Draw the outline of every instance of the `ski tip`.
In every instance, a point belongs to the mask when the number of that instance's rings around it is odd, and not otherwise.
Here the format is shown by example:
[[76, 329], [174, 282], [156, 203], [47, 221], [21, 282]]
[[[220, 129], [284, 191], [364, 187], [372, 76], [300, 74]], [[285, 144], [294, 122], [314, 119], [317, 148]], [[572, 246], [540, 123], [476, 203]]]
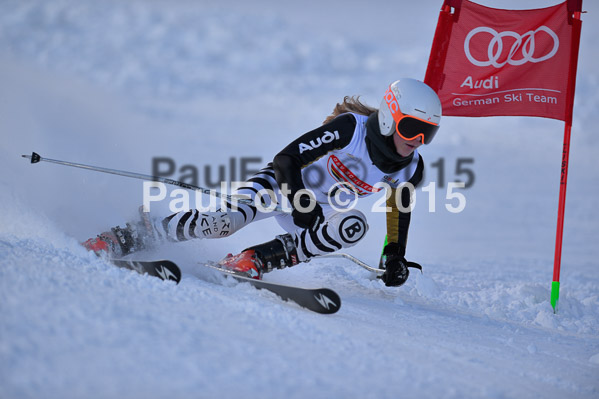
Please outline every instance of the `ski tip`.
[[161, 261], [149, 262], [154, 268], [154, 275], [160, 278], [165, 281], [174, 281], [177, 285], [181, 281], [182, 275], [180, 268], [172, 261], [164, 260], [159, 260]]
[[41, 158], [41, 156], [35, 152], [31, 152], [33, 153], [30, 155], [22, 155], [23, 159], [24, 158], [30, 159], [32, 164], [40, 162]]
[[331, 314], [335, 313], [340, 309], [341, 305], [341, 299], [338, 294], [334, 291], [330, 289], [326, 288], [319, 288], [321, 289], [316, 289], [313, 295], [314, 298], [320, 306], [316, 306], [312, 310], [322, 314]]

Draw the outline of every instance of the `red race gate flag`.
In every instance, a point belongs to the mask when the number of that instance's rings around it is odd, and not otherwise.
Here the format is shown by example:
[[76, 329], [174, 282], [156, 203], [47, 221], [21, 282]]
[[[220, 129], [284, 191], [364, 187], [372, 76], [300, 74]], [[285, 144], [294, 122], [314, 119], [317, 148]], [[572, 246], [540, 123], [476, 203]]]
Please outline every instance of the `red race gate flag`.
[[559, 281], [572, 114], [578, 54], [582, 22], [580, 18], [583, 0], [569, 0], [551, 7], [529, 10], [508, 10], [489, 8], [467, 0], [444, 0], [436, 30], [425, 78], [425, 82], [439, 94], [445, 116], [531, 116], [551, 118], [565, 121], [564, 143], [563, 147], [554, 271], [551, 295], [551, 304], [556, 312], [559, 293]]
[[[571, 65], [572, 40], [574, 33], [567, 2], [543, 9], [527, 10], [506, 10], [489, 8], [466, 0], [447, 0], [440, 16], [425, 80], [437, 93], [441, 99], [444, 115], [457, 116], [537, 116], [567, 121], [571, 107], [568, 88]], [[454, 14], [447, 10], [448, 6], [454, 6]]]

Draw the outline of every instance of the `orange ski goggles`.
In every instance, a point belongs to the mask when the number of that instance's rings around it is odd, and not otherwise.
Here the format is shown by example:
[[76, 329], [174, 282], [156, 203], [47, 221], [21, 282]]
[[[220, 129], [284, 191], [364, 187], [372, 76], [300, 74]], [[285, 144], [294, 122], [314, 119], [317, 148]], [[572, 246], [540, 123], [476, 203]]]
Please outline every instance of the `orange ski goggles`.
[[420, 137], [424, 144], [429, 144], [436, 134], [439, 128], [439, 125], [429, 121], [410, 115], [402, 113], [397, 100], [390, 86], [385, 95], [385, 99], [394, 120], [397, 134], [404, 139], [410, 141]]

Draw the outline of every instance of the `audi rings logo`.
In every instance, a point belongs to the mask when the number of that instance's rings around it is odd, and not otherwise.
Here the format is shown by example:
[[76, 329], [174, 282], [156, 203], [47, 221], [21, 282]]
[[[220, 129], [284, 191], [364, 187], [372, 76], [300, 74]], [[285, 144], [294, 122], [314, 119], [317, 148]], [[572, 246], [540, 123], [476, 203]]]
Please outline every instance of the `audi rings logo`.
[[[559, 41], [558, 37], [552, 30], [545, 26], [541, 26], [533, 31], [529, 31], [522, 35], [511, 31], [500, 32], [488, 27], [478, 27], [469, 32], [464, 41], [464, 47], [465, 53], [469, 61], [474, 65], [484, 67], [492, 65], [496, 68], [501, 68], [506, 64], [515, 65], [521, 65], [527, 62], [538, 63], [551, 58], [557, 53], [559, 46]], [[478, 60], [473, 57], [470, 50], [470, 42], [476, 35], [484, 32], [492, 35], [492, 38], [488, 45], [487, 52], [488, 60]], [[538, 36], [538, 40], [553, 40], [553, 48], [545, 55], [538, 57], [534, 57], [535, 49], [535, 41]], [[515, 39], [506, 58], [503, 62], [499, 62], [504, 46], [503, 41], [505, 37], [510, 37]], [[539, 33], [544, 32], [545, 34]]]

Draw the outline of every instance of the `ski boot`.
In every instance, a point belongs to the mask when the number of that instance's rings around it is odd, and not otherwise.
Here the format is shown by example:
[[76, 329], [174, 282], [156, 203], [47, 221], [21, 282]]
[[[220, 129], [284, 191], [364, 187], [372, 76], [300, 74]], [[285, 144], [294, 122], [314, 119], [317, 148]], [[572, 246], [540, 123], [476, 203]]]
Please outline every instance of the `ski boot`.
[[143, 212], [142, 207], [139, 208], [141, 221], [134, 223], [126, 223], [125, 229], [117, 226], [106, 232], [101, 233], [97, 237], [89, 239], [81, 244], [86, 248], [99, 256], [106, 256], [109, 258], [119, 258], [129, 254], [146, 248], [153, 244], [156, 239], [154, 232], [154, 227], [150, 221], [147, 213]]
[[219, 262], [219, 266], [240, 275], [260, 280], [264, 273], [268, 273], [275, 268], [280, 269], [298, 264], [298, 258], [296, 248], [293, 240], [290, 234], [278, 235], [274, 240], [245, 249], [240, 254], [234, 255], [230, 254]]

